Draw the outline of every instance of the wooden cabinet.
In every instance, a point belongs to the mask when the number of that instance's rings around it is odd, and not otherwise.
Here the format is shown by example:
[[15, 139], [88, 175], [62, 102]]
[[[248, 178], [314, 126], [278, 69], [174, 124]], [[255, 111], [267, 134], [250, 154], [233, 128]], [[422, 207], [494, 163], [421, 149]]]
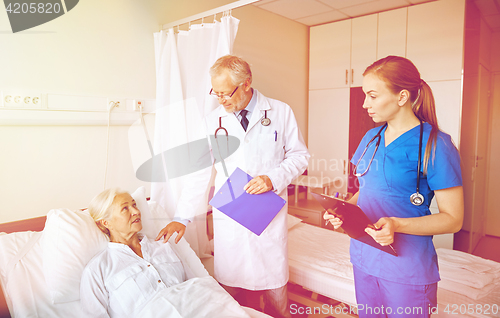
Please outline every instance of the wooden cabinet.
[[350, 85], [355, 87], [362, 86], [363, 75], [362, 75], [366, 68], [376, 60], [377, 44], [377, 29], [378, 15], [375, 14], [352, 19], [351, 44]]
[[376, 60], [383, 58], [390, 55], [394, 55], [406, 57], [406, 46], [407, 12], [407, 8], [401, 8], [399, 9], [378, 13], [378, 29], [377, 52]]
[[378, 19], [376, 14], [310, 28], [310, 37], [309, 118], [308, 145], [312, 155], [307, 174], [318, 178], [319, 182], [327, 182], [332, 183], [332, 191], [347, 193], [349, 124], [349, 111], [350, 87], [362, 85], [362, 74], [368, 65], [376, 59], [377, 45], [377, 27]]
[[357, 96], [356, 104], [351, 103], [353, 88], [361, 95], [362, 73], [373, 62], [388, 55], [404, 56], [412, 60], [421, 73], [421, 77], [432, 86], [437, 100], [443, 100], [437, 107], [438, 120], [443, 124], [444, 131], [452, 134], [453, 139], [458, 142], [460, 103], [461, 94], [455, 81], [461, 81], [463, 52], [465, 0], [440, 0], [314, 27], [310, 29], [309, 117], [308, 140], [309, 149], [312, 155], [308, 170], [310, 175], [330, 179], [334, 184], [331, 191], [347, 192], [348, 169], [347, 165], [355, 147], [353, 141], [349, 155], [349, 142], [360, 138], [351, 132], [364, 134], [367, 129], [360, 121], [349, 117], [353, 106], [362, 111], [362, 97]]
[[322, 213], [324, 210], [320, 204], [315, 200], [311, 200], [303, 199], [298, 201], [298, 203], [293, 205], [289, 204], [288, 209], [288, 214], [295, 216], [303, 220], [303, 222], [313, 225], [321, 227], [325, 227], [325, 223], [322, 217]]
[[[308, 170], [310, 176], [316, 176], [324, 181], [328, 178], [334, 182], [330, 193], [337, 191], [343, 193], [356, 191], [352, 176], [348, 187], [348, 163], [362, 134], [368, 129], [366, 121], [361, 119], [363, 96], [361, 89], [363, 71], [373, 62], [388, 55], [397, 55], [409, 58], [419, 69], [421, 76], [432, 88], [436, 102], [436, 111], [442, 130], [450, 134], [458, 147], [460, 140], [460, 119], [462, 99], [462, 79], [464, 44], [465, 0], [440, 0], [315, 27], [310, 28], [310, 76], [308, 141], [311, 158]], [[442, 235], [435, 238], [442, 241], [437, 245], [452, 246], [453, 235]], [[317, 225], [320, 216], [303, 212], [305, 221]], [[438, 210], [434, 199], [431, 209], [435, 214]], [[295, 208], [295, 213], [302, 213], [299, 208]]]
[[327, 24], [310, 28], [309, 85], [309, 90], [345, 87], [349, 87], [348, 74], [350, 67], [351, 20], [345, 20], [335, 23]]
[[366, 16], [324, 25], [312, 27], [310, 31], [310, 78], [309, 89], [313, 90], [318, 89], [341, 88], [362, 85], [362, 74], [368, 65], [375, 61], [377, 49], [377, 14]]
[[309, 93], [309, 113], [308, 146], [311, 156], [308, 168], [308, 175], [318, 178], [319, 182], [324, 183], [332, 183], [332, 191], [337, 191], [343, 193], [347, 193], [347, 170], [348, 156], [349, 124], [349, 88], [339, 88], [335, 89], [311, 90]]
[[461, 80], [463, 66], [465, 7], [465, 0], [441, 0], [413, 6], [408, 8], [407, 44], [407, 56], [418, 68], [424, 81]]

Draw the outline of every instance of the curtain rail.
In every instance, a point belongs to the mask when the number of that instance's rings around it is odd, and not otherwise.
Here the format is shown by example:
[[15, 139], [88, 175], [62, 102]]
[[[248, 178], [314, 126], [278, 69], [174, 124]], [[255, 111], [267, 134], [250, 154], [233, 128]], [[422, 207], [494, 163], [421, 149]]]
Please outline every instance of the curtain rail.
[[212, 16], [219, 13], [230, 10], [250, 4], [260, 0], [240, 0], [214, 9], [212, 9], [204, 12], [185, 18], [169, 23], [162, 25], [161, 29], [164, 30], [187, 23], [201, 19], [207, 17]]

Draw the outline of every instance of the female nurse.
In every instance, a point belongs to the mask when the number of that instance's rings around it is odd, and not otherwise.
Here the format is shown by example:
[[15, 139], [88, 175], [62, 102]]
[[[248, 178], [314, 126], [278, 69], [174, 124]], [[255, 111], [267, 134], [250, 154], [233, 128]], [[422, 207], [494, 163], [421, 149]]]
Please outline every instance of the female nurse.
[[[349, 202], [357, 204], [375, 225], [375, 229], [369, 228], [364, 230], [381, 245], [392, 245], [399, 256], [392, 255], [356, 240], [351, 240], [350, 253], [354, 274], [356, 295], [360, 317], [429, 317], [437, 305], [437, 283], [440, 279], [437, 258], [432, 239], [433, 235], [456, 232], [461, 229], [464, 209], [462, 181], [459, 154], [449, 135], [439, 130], [432, 91], [411, 61], [401, 57], [389, 56], [373, 63], [364, 71], [363, 90], [366, 96], [363, 107], [374, 122], [384, 124], [367, 132], [358, 147], [351, 161], [356, 166], [354, 171], [360, 183], [360, 189]], [[342, 224], [341, 220], [326, 211], [324, 216], [336, 229]], [[429, 207], [434, 196], [440, 213], [431, 214]]]

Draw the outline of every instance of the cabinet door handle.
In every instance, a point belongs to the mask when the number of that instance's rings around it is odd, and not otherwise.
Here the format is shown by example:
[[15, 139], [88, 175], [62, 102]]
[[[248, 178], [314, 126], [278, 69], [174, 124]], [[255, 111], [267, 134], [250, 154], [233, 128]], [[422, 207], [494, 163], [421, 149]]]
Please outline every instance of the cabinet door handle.
[[346, 161], [344, 158], [343, 163], [343, 173], [345, 176], [346, 172]]
[[354, 81], [354, 71], [355, 70], [351, 69], [351, 82], [353, 85]]
[[346, 69], [346, 86], [348, 83], [348, 69]]

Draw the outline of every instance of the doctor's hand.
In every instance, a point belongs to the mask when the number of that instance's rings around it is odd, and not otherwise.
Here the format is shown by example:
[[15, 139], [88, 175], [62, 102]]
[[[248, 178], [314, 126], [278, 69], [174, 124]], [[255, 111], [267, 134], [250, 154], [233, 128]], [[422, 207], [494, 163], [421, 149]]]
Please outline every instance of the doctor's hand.
[[265, 175], [261, 175], [254, 178], [247, 183], [244, 187], [244, 189], [247, 193], [252, 194], [259, 194], [264, 193], [273, 189], [273, 186], [271, 181], [269, 177]]
[[176, 245], [177, 244], [183, 236], [185, 232], [186, 226], [183, 224], [175, 221], [171, 221], [166, 227], [161, 230], [155, 240], [156, 241], [160, 240], [163, 236], [164, 238], [163, 243], [166, 243], [175, 232], [179, 233], [178, 234], [175, 240]]
[[386, 217], [382, 217], [374, 224], [374, 228], [368, 226], [365, 230], [365, 232], [372, 236], [375, 241], [381, 245], [384, 246], [394, 243], [394, 236], [395, 222], [392, 218]]
[[335, 212], [330, 209], [326, 210], [323, 216], [323, 219], [327, 220], [334, 228], [336, 231], [343, 223], [342, 219], [337, 216], [336, 216]]

